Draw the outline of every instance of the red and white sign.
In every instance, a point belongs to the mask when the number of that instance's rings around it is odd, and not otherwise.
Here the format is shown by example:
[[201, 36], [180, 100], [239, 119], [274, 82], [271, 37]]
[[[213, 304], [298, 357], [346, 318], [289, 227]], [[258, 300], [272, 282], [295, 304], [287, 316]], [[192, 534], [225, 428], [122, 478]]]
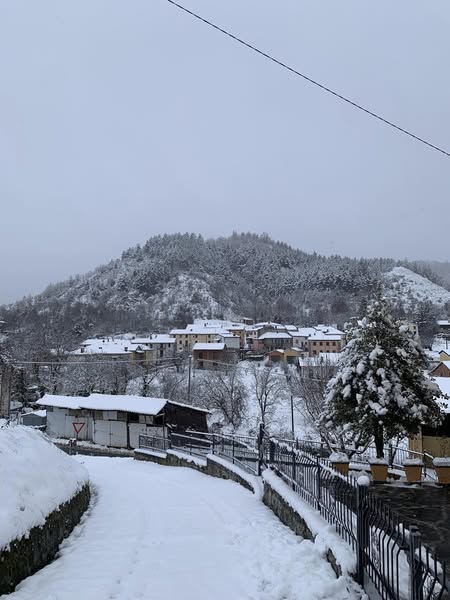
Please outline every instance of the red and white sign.
[[72, 425], [77, 435], [79, 434], [85, 425], [85, 422], [73, 422]]

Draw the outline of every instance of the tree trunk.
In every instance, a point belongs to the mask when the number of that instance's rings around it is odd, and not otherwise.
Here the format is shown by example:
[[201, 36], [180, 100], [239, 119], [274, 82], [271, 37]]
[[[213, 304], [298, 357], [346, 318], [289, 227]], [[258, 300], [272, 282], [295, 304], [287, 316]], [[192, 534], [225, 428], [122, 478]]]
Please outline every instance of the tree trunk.
[[374, 435], [374, 439], [376, 450], [377, 459], [378, 458], [384, 458], [384, 447], [383, 432], [383, 428], [382, 426], [378, 426], [375, 430]]

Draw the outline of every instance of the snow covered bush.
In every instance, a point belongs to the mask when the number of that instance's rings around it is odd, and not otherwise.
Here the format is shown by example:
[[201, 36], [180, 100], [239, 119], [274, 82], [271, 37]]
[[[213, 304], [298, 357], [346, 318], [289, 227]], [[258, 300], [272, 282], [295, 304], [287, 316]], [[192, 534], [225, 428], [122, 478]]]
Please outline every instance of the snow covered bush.
[[422, 424], [434, 425], [440, 421], [440, 410], [436, 400], [440, 393], [436, 385], [425, 378], [424, 373], [427, 363], [425, 353], [407, 325], [394, 322], [389, 313], [385, 300], [379, 297], [368, 307], [367, 316], [356, 324], [348, 333], [348, 343], [343, 352], [336, 376], [330, 380], [326, 391], [325, 406], [321, 419], [323, 426], [335, 435], [341, 445], [363, 446], [374, 440], [378, 457], [382, 459], [384, 444], [395, 437], [417, 433]]
[[48, 515], [79, 492], [88, 481], [88, 474], [84, 467], [56, 447], [45, 435], [34, 429], [22, 426], [8, 426], [4, 420], [0, 425], [0, 544], [0, 549], [5, 548], [11, 541], [25, 537], [33, 527], [43, 525]]

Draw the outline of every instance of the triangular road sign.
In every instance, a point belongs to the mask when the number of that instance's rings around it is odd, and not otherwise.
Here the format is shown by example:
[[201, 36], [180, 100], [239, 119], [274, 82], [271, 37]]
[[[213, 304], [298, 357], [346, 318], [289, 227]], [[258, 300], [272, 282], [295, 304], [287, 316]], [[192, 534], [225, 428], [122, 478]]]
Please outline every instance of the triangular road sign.
[[72, 425], [77, 435], [78, 434], [79, 434], [85, 425], [85, 422], [73, 422]]

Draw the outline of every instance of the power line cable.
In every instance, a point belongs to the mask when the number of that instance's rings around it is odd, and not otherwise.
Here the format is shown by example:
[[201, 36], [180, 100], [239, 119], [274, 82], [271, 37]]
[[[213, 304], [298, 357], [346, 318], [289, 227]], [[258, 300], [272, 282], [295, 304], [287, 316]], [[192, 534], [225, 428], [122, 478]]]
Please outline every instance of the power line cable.
[[389, 120], [356, 102], [308, 76], [269, 54], [233, 34], [191, 10], [173, 0], [167, 0], [169, 3], [205, 24], [227, 36], [256, 53], [296, 75], [326, 92], [336, 97], [355, 108], [369, 115], [383, 123], [412, 138], [417, 141], [450, 158], [450, 152], [449, 152]]

